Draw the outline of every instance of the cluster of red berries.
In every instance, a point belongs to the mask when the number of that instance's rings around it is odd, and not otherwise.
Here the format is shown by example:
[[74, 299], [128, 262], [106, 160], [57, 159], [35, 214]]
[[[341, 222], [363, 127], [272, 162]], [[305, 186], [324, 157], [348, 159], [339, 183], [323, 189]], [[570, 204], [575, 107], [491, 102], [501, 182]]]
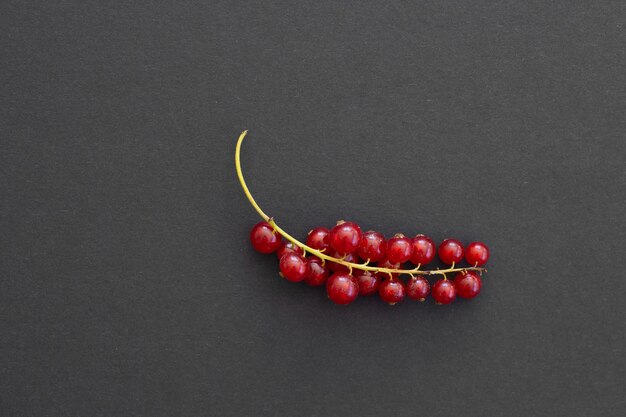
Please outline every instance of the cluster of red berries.
[[[471, 270], [460, 270], [452, 281], [444, 277], [431, 285], [422, 274], [413, 275], [409, 273], [410, 278], [406, 283], [399, 278], [400, 273], [385, 273], [352, 268], [337, 262], [325, 261], [314, 255], [307, 257], [301, 247], [281, 237], [268, 222], [260, 222], [253, 227], [250, 236], [252, 244], [257, 251], [267, 254], [275, 252], [280, 262], [281, 277], [293, 282], [303, 281], [312, 286], [326, 285], [328, 296], [336, 304], [349, 304], [359, 296], [368, 296], [377, 293], [383, 301], [393, 305], [406, 297], [423, 302], [430, 293], [437, 304], [448, 304], [454, 301], [457, 295], [464, 298], [474, 298], [480, 291], [482, 285], [480, 275]], [[365, 262], [369, 265], [374, 262], [378, 268], [398, 270], [406, 261], [421, 266], [431, 263], [436, 254], [443, 263], [455, 266], [465, 258], [470, 267], [480, 267], [487, 262], [489, 255], [488, 247], [480, 242], [470, 243], [465, 249], [459, 240], [446, 239], [437, 248], [432, 239], [420, 234], [411, 239], [399, 234], [386, 240], [382, 234], [374, 231], [363, 232], [356, 223], [340, 221], [331, 229], [320, 227], [310, 231], [305, 245], [336, 259], [355, 264]]]

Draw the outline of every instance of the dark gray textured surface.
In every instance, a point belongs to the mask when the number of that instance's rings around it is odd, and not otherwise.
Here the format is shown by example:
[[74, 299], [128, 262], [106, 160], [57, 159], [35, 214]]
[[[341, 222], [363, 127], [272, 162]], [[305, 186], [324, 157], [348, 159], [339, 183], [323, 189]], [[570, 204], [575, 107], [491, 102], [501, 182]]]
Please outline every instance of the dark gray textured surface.
[[[2, 2], [0, 9], [0, 191], [0, 414], [4, 416], [253, 416], [418, 416], [625, 416], [624, 286], [626, 107], [626, 3], [619, 1], [466, 1], [238, 4], [231, 2]], [[296, 236], [344, 217], [388, 234], [400, 231], [487, 241], [493, 253], [481, 298], [446, 307], [408, 302], [391, 308], [374, 299], [360, 300], [346, 309], [329, 304], [323, 291], [279, 280], [275, 258], [254, 254], [247, 241], [248, 230], [258, 219], [238, 187], [232, 162], [236, 136], [246, 127], [251, 133], [243, 151], [244, 169], [260, 205]]]

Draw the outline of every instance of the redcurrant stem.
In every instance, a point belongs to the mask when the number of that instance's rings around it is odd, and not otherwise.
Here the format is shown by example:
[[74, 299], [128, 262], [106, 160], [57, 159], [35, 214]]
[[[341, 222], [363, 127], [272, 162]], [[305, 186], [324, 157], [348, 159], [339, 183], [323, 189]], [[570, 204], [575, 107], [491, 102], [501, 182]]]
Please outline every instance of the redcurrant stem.
[[486, 269], [478, 267], [468, 267], [458, 268], [453, 264], [450, 268], [443, 270], [421, 270], [419, 265], [412, 269], [395, 269], [376, 267], [368, 265], [369, 261], [362, 264], [348, 262], [342, 259], [335, 258], [327, 255], [321, 251], [312, 248], [299, 241], [290, 235], [276, 224], [273, 218], [267, 215], [256, 202], [250, 192], [247, 186], [243, 176], [240, 159], [241, 145], [248, 132], [247, 129], [240, 134], [236, 145], [235, 156], [235, 163], [237, 175], [245, 195], [253, 207], [262, 218], [271, 225], [274, 230], [286, 239], [305, 251], [319, 258], [324, 261], [328, 261], [346, 266], [349, 270], [356, 269], [379, 273], [394, 274], [405, 274], [410, 276], [417, 275], [441, 275], [445, 277], [445, 273], [459, 272], [465, 270], [474, 270], [482, 272]]

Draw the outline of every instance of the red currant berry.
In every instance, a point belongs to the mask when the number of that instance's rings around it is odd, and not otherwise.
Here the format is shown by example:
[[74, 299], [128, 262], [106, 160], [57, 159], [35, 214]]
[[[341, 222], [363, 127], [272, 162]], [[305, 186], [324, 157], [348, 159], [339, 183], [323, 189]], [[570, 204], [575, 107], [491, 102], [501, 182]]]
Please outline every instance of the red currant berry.
[[330, 245], [329, 240], [329, 229], [322, 227], [318, 227], [318, 228], [311, 230], [307, 236], [306, 245], [314, 249], [319, 250], [324, 250], [328, 249]]
[[403, 300], [405, 296], [405, 288], [404, 284], [402, 280], [395, 278], [391, 278], [393, 279], [388, 279], [382, 282], [379, 287], [379, 295], [382, 300], [392, 305]]
[[[351, 253], [344, 255], [339, 254], [336, 252], [330, 251], [329, 256], [339, 259], [343, 259], [345, 262], [354, 263], [359, 263], [360, 260], [356, 254]], [[330, 270], [334, 272], [342, 271], [349, 272], [349, 268], [348, 267], [338, 263], [329, 261], [327, 263]]]
[[294, 253], [298, 255], [303, 255], [303, 251], [300, 247], [289, 241], [282, 241], [276, 251], [277, 258], [280, 260], [285, 255], [288, 253]]
[[463, 259], [464, 251], [462, 244], [458, 240], [452, 239], [445, 239], [439, 247], [438, 252], [439, 257], [443, 263], [451, 265], [451, 264], [460, 262]]
[[407, 238], [401, 234], [397, 234], [387, 241], [386, 250], [386, 256], [389, 261], [393, 263], [397, 263], [401, 264], [409, 260], [412, 254], [412, 249], [411, 240]]
[[252, 229], [250, 235], [250, 239], [254, 249], [261, 253], [268, 254], [274, 252], [279, 246], [282, 239], [280, 235], [274, 232], [274, 230], [270, 224], [264, 221], [255, 225]]
[[293, 253], [287, 253], [281, 258], [279, 266], [282, 276], [288, 280], [294, 282], [298, 282], [304, 280], [309, 273], [310, 268], [306, 259], [300, 255]]
[[454, 280], [455, 289], [457, 294], [461, 297], [469, 299], [473, 298], [478, 295], [481, 289], [482, 285], [481, 279], [479, 275], [471, 271], [467, 271], [465, 272], [461, 272], [457, 274]]
[[339, 222], [336, 226], [331, 229], [329, 237], [330, 237], [330, 246], [336, 251], [341, 254], [345, 254], [355, 252], [359, 244], [362, 237], [361, 229], [355, 223], [349, 222]]
[[484, 265], [487, 261], [489, 257], [489, 249], [484, 243], [480, 242], [472, 242], [467, 246], [465, 256], [466, 260], [470, 265], [475, 266], [480, 266]]
[[351, 303], [357, 298], [359, 290], [356, 280], [350, 274], [343, 272], [336, 272], [327, 280], [326, 287], [328, 296], [334, 303], [343, 305]]
[[424, 301], [430, 292], [430, 284], [425, 278], [421, 277], [413, 277], [407, 282], [406, 287], [407, 296], [414, 300]]
[[357, 250], [358, 255], [364, 260], [369, 260], [371, 262], [376, 262], [382, 259], [385, 254], [385, 240], [383, 235], [374, 231], [369, 231], [364, 233]]
[[367, 271], [358, 270], [354, 272], [354, 277], [358, 284], [359, 294], [361, 296], [369, 296], [374, 294], [378, 292], [379, 287], [380, 283], [380, 279], [377, 274]]
[[445, 279], [441, 279], [435, 283], [432, 287], [432, 296], [436, 303], [441, 304], [449, 304], [453, 302], [456, 297], [456, 291], [453, 282]]
[[427, 236], [423, 235], [418, 235], [413, 238], [411, 243], [413, 250], [410, 260], [413, 264], [418, 265], [425, 265], [431, 262], [435, 255], [436, 251], [436, 247], [432, 239]]
[[309, 273], [305, 279], [306, 283], [311, 286], [320, 286], [326, 283], [327, 279], [329, 275], [329, 271], [325, 264], [318, 258], [313, 257], [307, 259], [309, 266]]

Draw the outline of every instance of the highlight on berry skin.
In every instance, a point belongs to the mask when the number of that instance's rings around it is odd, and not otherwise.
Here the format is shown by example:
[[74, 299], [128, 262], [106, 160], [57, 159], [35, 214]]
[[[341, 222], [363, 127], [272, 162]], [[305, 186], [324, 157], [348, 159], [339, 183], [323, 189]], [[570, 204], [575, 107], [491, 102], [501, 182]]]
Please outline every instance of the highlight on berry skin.
[[[324, 287], [328, 298], [336, 304], [345, 305], [352, 303], [359, 297], [370, 297], [378, 295], [382, 302], [392, 305], [405, 301], [414, 302], [423, 302], [430, 298], [438, 305], [452, 304], [457, 298], [474, 299], [482, 290], [482, 275], [490, 255], [487, 245], [479, 241], [472, 241], [465, 246], [459, 239], [446, 238], [437, 246], [434, 240], [424, 234], [406, 235], [398, 233], [386, 239], [382, 233], [368, 229], [363, 229], [356, 222], [340, 220], [330, 227], [320, 226], [311, 229], [303, 243], [278, 226], [274, 219], [263, 211], [252, 196], [243, 177], [240, 158], [242, 143], [248, 132], [244, 131], [238, 138], [235, 153], [235, 165], [238, 178], [245, 195], [262, 220], [252, 227], [249, 236], [252, 247], [258, 252], [264, 254], [275, 254], [278, 260], [279, 275], [286, 280], [295, 283], [302, 282], [311, 287]], [[424, 268], [437, 258], [446, 267], [430, 269]], [[447, 274], [453, 274], [454, 278], [448, 280]]]

